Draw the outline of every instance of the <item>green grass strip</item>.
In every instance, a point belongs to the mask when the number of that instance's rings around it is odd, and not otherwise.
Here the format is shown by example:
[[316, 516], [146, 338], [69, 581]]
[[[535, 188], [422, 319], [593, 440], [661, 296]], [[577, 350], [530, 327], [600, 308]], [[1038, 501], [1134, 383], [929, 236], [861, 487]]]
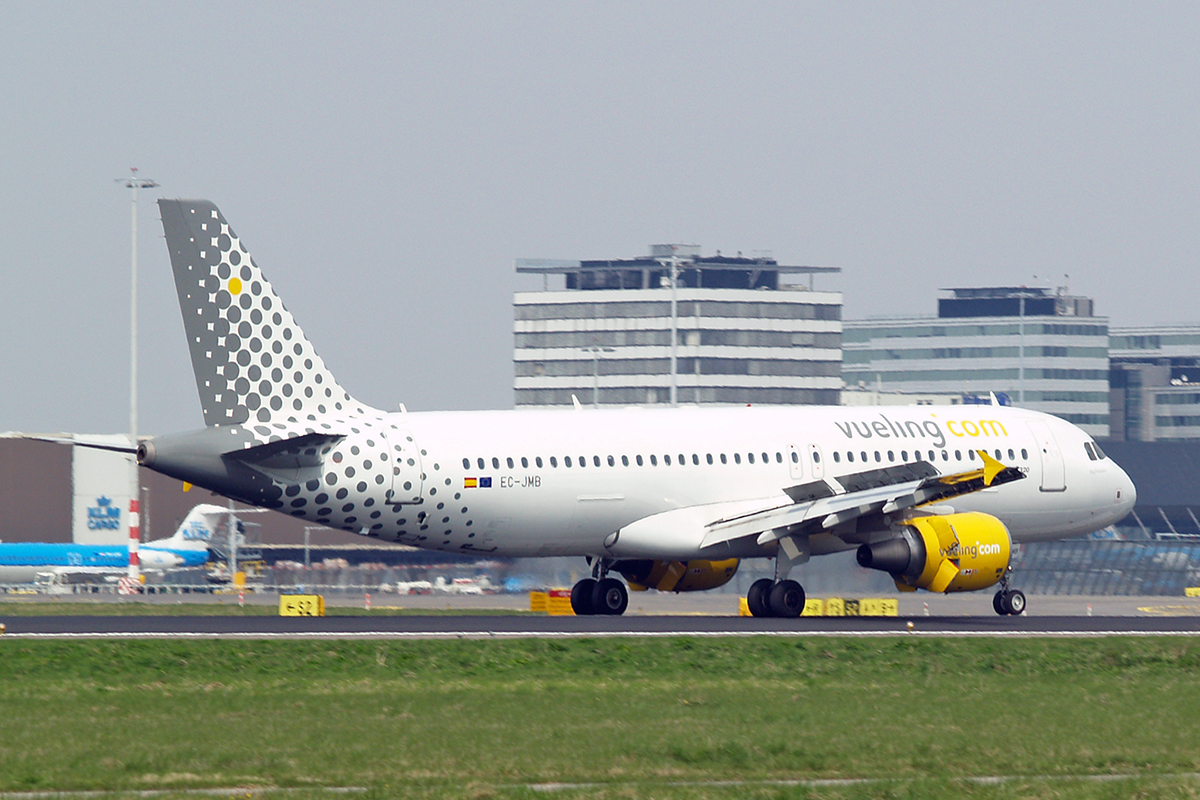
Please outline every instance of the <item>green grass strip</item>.
[[[1197, 797], [1200, 756], [1200, 641], [1189, 638], [1033, 639], [633, 639], [394, 641], [44, 641], [0, 638], [0, 791], [266, 789], [269, 796], [327, 796], [330, 787], [366, 787], [365, 796], [466, 797]], [[872, 783], [811, 786], [788, 781], [870, 779]], [[1011, 778], [996, 786], [963, 781], [981, 775]], [[553, 793], [534, 791], [532, 784], [568, 784]], [[1090, 781], [1087, 776], [1114, 776], [1122, 780]]]

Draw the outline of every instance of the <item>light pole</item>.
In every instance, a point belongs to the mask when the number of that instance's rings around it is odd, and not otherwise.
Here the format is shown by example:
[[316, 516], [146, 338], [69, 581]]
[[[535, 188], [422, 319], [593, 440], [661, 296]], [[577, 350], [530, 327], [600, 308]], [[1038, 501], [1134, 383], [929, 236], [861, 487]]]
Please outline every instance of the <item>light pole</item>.
[[137, 193], [139, 188], [152, 188], [160, 186], [155, 181], [139, 177], [137, 167], [132, 167], [130, 177], [115, 179], [131, 190], [131, 299], [130, 322], [130, 442], [134, 452], [130, 457], [129, 556], [129, 577], [138, 581], [140, 568], [138, 551], [139, 535], [139, 481], [136, 451], [138, 444], [137, 421], [137, 210]]
[[592, 354], [593, 368], [593, 391], [592, 395], [593, 407], [598, 407], [599, 380], [598, 377], [598, 361], [601, 353], [608, 353], [615, 352], [614, 348], [595, 346], [590, 347], [581, 348], [584, 352], [588, 352]]

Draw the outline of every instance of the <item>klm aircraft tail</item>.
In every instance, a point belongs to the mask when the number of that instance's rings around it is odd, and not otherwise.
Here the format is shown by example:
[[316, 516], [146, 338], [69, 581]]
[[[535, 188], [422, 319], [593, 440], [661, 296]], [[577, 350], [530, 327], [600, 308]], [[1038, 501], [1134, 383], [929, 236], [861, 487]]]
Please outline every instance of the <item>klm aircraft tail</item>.
[[279, 422], [303, 423], [328, 414], [359, 414], [365, 411], [336, 381], [215, 205], [205, 200], [158, 200], [206, 426]]

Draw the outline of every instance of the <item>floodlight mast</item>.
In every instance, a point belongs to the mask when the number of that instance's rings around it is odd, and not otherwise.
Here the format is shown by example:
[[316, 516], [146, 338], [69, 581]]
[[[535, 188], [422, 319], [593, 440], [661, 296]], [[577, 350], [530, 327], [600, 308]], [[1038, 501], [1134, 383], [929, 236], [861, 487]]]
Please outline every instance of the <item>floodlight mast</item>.
[[[130, 443], [135, 452], [138, 445], [137, 391], [137, 193], [139, 188], [152, 188], [160, 186], [155, 181], [139, 177], [137, 167], [131, 167], [131, 176], [115, 179], [131, 190], [131, 299], [130, 322]], [[129, 553], [129, 566], [128, 575], [131, 579], [140, 580], [140, 564], [138, 552], [139, 534], [139, 493], [138, 467], [136, 455], [130, 455]]]

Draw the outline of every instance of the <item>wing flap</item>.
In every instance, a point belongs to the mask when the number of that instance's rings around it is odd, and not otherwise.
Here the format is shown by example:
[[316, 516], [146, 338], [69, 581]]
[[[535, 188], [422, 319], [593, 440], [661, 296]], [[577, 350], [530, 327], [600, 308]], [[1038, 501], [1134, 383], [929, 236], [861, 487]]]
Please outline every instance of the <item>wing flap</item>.
[[1007, 467], [980, 449], [978, 453], [983, 464], [980, 468], [943, 475], [928, 461], [874, 470], [790, 487], [783, 491], [794, 501], [790, 504], [749, 511], [735, 518], [718, 519], [708, 524], [702, 543], [703, 549], [755, 535], [757, 544], [764, 545], [789, 535], [807, 535], [830, 530], [859, 518], [875, 514], [891, 514], [929, 505], [1024, 478], [1024, 472], [1014, 467]]

